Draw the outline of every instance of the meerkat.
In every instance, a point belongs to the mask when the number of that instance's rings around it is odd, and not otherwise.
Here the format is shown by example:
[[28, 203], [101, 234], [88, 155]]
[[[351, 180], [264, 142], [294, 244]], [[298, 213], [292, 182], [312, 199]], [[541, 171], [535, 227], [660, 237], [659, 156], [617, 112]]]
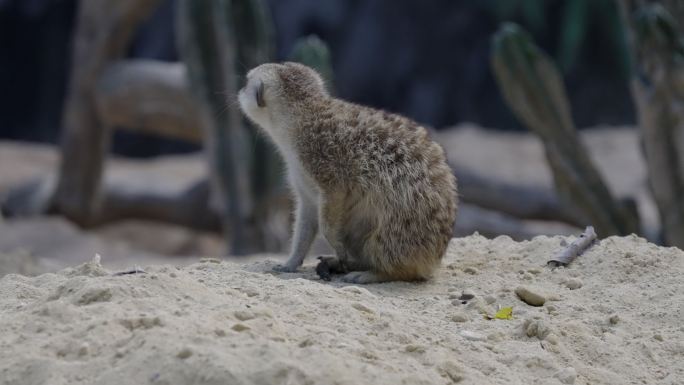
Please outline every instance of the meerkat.
[[336, 99], [329, 94], [320, 75], [311, 68], [296, 63], [270, 64], [259, 65], [248, 73], [246, 84], [239, 92], [238, 99], [242, 112], [272, 139], [286, 163], [289, 182], [296, 198], [294, 233], [290, 255], [286, 263], [275, 267], [278, 272], [294, 272], [301, 266], [319, 229], [337, 255], [321, 257], [317, 270], [325, 273], [343, 273], [342, 281], [362, 284], [398, 280], [410, 281], [428, 279], [440, 264], [452, 234], [457, 208], [457, 194], [456, 181], [446, 161], [443, 148], [429, 139], [426, 129], [415, 122], [402, 116]]

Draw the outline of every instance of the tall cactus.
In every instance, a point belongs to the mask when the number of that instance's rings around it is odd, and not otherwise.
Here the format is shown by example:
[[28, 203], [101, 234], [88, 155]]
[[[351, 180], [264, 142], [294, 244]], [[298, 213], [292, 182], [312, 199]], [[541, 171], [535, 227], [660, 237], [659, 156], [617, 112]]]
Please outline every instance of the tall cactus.
[[236, 94], [241, 82], [237, 71], [242, 60], [254, 62], [267, 59], [269, 48], [265, 48], [263, 42], [267, 42], [269, 33], [263, 29], [265, 11], [260, 0], [180, 0], [178, 4], [178, 28], [179, 50], [187, 66], [192, 90], [204, 108], [203, 117], [205, 132], [205, 144], [210, 162], [214, 198], [220, 210], [227, 238], [231, 240], [231, 254], [240, 255], [259, 250], [262, 227], [256, 220], [253, 187], [254, 163], [252, 158], [250, 134], [243, 123], [242, 116], [235, 103], [227, 99]]
[[624, 20], [627, 28], [633, 61], [632, 86], [632, 94], [637, 107], [639, 128], [641, 132], [651, 188], [660, 213], [664, 240], [669, 245], [684, 248], [684, 21], [684, 4], [679, 0], [673, 0], [646, 4], [632, 0], [620, 0]]
[[515, 24], [506, 23], [493, 38], [492, 64], [498, 83], [509, 106], [521, 121], [542, 140], [548, 162], [552, 170], [557, 191], [566, 204], [578, 210], [581, 217], [595, 226], [600, 235], [627, 234], [638, 231], [638, 222], [635, 211], [630, 211], [614, 198], [591, 161], [572, 121], [569, 105], [563, 83], [558, 71], [551, 61], [533, 42], [529, 34]]
[[317, 70], [322, 76], [330, 90], [334, 88], [334, 80], [330, 50], [327, 44], [316, 35], [310, 35], [300, 38], [296, 41], [289, 58], [292, 61], [299, 62]]

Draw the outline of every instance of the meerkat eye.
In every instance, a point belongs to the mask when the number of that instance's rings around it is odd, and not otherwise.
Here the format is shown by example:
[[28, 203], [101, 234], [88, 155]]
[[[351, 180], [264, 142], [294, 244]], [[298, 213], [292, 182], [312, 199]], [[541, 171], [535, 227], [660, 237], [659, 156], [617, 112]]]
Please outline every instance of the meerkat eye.
[[259, 81], [259, 85], [257, 86], [256, 93], [256, 101], [258, 106], [261, 107], [265, 107], [266, 105], [264, 98], [264, 83], [261, 81]]

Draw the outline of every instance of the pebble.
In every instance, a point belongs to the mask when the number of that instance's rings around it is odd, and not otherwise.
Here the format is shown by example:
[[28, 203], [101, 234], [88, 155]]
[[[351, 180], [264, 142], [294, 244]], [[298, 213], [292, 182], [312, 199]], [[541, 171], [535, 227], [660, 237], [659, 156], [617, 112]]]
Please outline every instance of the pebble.
[[472, 267], [465, 267], [463, 271], [468, 274], [474, 275], [478, 274], [478, 270]]
[[418, 345], [410, 344], [405, 347], [405, 351], [408, 352], [424, 353], [426, 350], [424, 346]]
[[193, 353], [190, 349], [186, 347], [187, 348], [183, 348], [176, 356], [181, 359], [186, 359], [190, 357]]
[[372, 314], [376, 313], [371, 309], [363, 304], [356, 302], [351, 305], [353, 308], [359, 311], [371, 314]]
[[243, 324], [239, 323], [236, 323], [231, 329], [235, 331], [240, 332], [245, 331], [250, 329], [249, 327]]
[[580, 279], [576, 278], [570, 278], [565, 282], [565, 286], [571, 290], [573, 290], [581, 288], [583, 286], [583, 282]]
[[243, 321], [247, 321], [256, 318], [256, 316], [253, 312], [240, 310], [235, 312], [234, 311], [234, 315], [238, 320]]
[[620, 321], [619, 315], [615, 314], [611, 316], [610, 315], [609, 320], [610, 324], [615, 325]]
[[541, 340], [545, 339], [549, 334], [550, 330], [543, 321], [539, 320], [526, 320], [523, 325], [525, 333], [528, 337], [532, 337], [536, 336]]
[[572, 367], [567, 367], [557, 372], [554, 376], [556, 378], [562, 383], [565, 384], [570, 385], [574, 384], [575, 381], [577, 376], [576, 370]]
[[459, 383], [465, 379], [465, 369], [458, 363], [450, 361], [446, 361], [439, 365], [437, 369], [440, 374], [444, 377], [448, 378], [452, 383]]
[[520, 286], [515, 289], [515, 293], [521, 300], [529, 305], [534, 306], [543, 306], [547, 299], [538, 289], [527, 286]]
[[470, 319], [469, 318], [465, 313], [455, 313], [451, 318], [452, 321], [455, 322], [466, 322]]
[[485, 338], [487, 337], [482, 334], [475, 332], [466, 330], [462, 330], [459, 334], [463, 337], [468, 340], [475, 341], [481, 341], [487, 339]]
[[656, 334], [652, 337], [656, 340], [662, 342], [664, 339], [662, 335], [660, 334]]
[[484, 297], [485, 302], [488, 304], [492, 304], [497, 301], [495, 297], [491, 295], [488, 295]]

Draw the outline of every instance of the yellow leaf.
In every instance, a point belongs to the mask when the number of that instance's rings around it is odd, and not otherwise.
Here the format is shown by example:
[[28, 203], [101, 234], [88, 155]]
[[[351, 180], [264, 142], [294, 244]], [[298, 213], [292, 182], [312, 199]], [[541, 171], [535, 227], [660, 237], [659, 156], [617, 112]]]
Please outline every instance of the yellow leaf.
[[502, 319], [506, 320], [514, 318], [512, 316], [513, 308], [511, 307], [504, 307], [499, 310], [494, 316], [495, 319]]

